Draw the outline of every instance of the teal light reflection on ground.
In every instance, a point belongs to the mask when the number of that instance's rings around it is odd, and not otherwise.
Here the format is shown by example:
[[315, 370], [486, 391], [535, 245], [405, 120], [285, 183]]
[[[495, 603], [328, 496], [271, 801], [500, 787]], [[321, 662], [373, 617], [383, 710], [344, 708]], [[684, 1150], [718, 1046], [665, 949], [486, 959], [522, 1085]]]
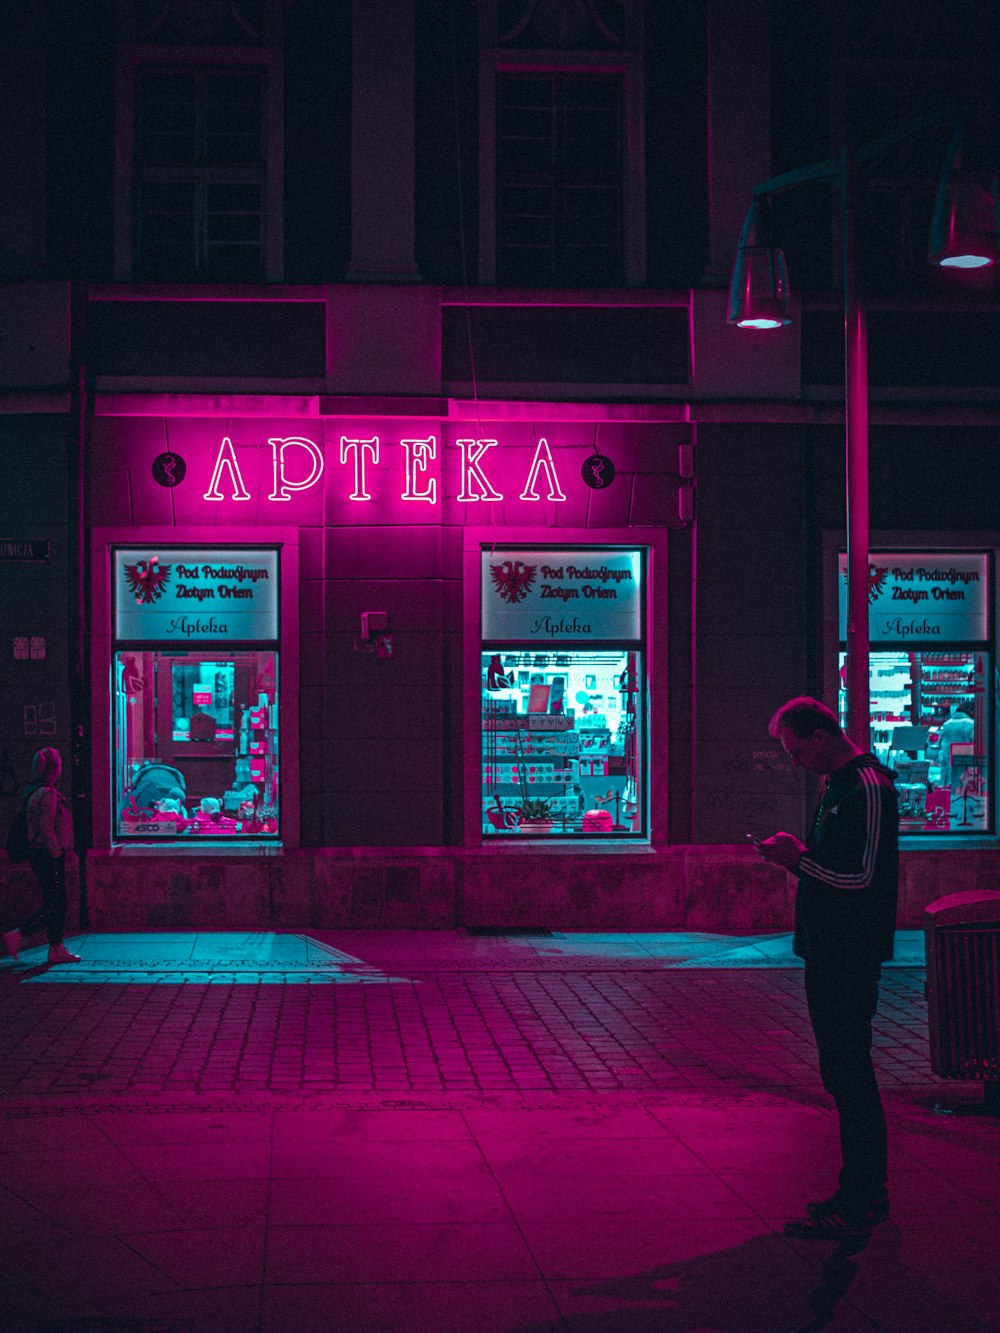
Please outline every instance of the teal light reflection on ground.
[[[291, 984], [420, 984], [304, 934], [208, 930], [183, 932], [88, 933], [71, 936], [66, 943], [82, 957], [79, 964], [48, 966], [46, 945], [22, 951], [19, 965], [8, 958], [0, 959], [0, 975], [16, 976], [20, 981], [66, 984]], [[695, 969], [800, 968], [803, 964], [792, 952], [792, 935], [786, 931], [734, 936], [703, 932], [554, 932], [549, 936], [476, 939], [452, 930], [423, 934], [420, 969], [444, 966], [461, 970], [480, 954], [502, 971], [564, 960], [570, 967], [614, 965], [673, 970]], [[925, 962], [923, 931], [896, 931], [894, 959], [885, 967], [924, 968]], [[391, 945], [368, 934], [356, 946], [371, 952], [389, 968], [407, 967], [394, 953]]]
[[[783, 932], [740, 936], [713, 933], [659, 931], [655, 932], [603, 932], [557, 933], [551, 938], [538, 938], [529, 940], [534, 952], [543, 957], [567, 956], [593, 958], [596, 965], [602, 959], [650, 965], [654, 962], [673, 969], [724, 968], [795, 968], [804, 966], [792, 950], [792, 934]], [[894, 958], [886, 967], [923, 967], [925, 963], [923, 931], [899, 931], [895, 935]]]
[[268, 932], [220, 932], [81, 934], [67, 938], [67, 946], [82, 958], [79, 964], [48, 966], [46, 945], [21, 951], [19, 964], [4, 958], [0, 968], [22, 974], [25, 982], [76, 984], [266, 984], [417, 984], [406, 978], [389, 975], [355, 957], [303, 935]]

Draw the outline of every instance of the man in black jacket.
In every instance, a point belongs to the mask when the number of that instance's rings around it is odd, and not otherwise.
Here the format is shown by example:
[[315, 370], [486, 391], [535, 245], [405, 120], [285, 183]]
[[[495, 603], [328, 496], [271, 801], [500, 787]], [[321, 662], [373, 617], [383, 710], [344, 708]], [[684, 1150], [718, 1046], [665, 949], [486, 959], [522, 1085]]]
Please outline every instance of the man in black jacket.
[[881, 964], [892, 957], [898, 893], [898, 805], [893, 773], [851, 741], [828, 706], [810, 697], [797, 697], [784, 704], [770, 720], [769, 734], [779, 740], [793, 764], [826, 779], [806, 842], [782, 831], [758, 844], [759, 855], [797, 875], [794, 950], [804, 960], [807, 1004], [818, 1051], [822, 1083], [835, 1102], [839, 1116], [842, 1162], [837, 1191], [828, 1199], [807, 1205], [807, 1218], [786, 1225], [785, 1234], [802, 1238], [846, 1239], [864, 1234], [889, 1214], [885, 1119], [871, 1057], [872, 1019], [876, 1011]]

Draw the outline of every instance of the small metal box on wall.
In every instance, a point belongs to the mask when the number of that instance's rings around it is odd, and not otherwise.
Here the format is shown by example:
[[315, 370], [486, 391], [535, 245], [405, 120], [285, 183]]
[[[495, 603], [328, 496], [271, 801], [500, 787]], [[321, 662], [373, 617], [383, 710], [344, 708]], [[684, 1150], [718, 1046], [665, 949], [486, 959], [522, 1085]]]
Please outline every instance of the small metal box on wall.
[[1000, 891], [976, 890], [950, 894], [929, 904], [925, 910], [926, 982], [932, 1072], [944, 1078], [982, 1080], [989, 1109], [1000, 1109]]

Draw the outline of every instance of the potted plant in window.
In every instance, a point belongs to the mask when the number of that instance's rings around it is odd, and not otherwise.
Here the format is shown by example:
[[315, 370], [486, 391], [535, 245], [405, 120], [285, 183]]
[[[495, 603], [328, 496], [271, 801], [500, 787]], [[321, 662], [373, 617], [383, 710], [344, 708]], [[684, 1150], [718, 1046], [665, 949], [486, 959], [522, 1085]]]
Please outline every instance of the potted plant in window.
[[549, 800], [542, 798], [529, 798], [521, 798], [518, 808], [520, 815], [520, 830], [527, 833], [540, 834], [550, 833], [552, 827], [553, 817], [552, 805]]

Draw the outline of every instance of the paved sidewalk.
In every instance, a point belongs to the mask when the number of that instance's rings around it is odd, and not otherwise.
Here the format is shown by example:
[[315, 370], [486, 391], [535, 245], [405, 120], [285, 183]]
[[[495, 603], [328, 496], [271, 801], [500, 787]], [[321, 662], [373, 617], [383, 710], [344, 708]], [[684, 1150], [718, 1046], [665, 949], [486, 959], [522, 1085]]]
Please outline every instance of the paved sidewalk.
[[[83, 960], [78, 966], [48, 967], [41, 947], [0, 968], [0, 985], [21, 981], [6, 999], [0, 1095], [196, 1092], [642, 1091], [813, 1088], [817, 1079], [813, 1047], [789, 936], [595, 935], [478, 939], [452, 932], [166, 933], [76, 936], [69, 942]], [[885, 1086], [925, 1084], [929, 1081], [918, 932], [899, 940], [899, 965], [885, 970], [878, 1057]]]
[[32, 952], [0, 967], [0, 1328], [20, 1333], [109, 1329], [195, 1333], [492, 1333], [806, 1333], [827, 1328], [837, 1333], [1000, 1333], [1000, 1121], [982, 1115], [982, 1089], [938, 1081], [929, 1073], [920, 936], [901, 936], [898, 963], [885, 972], [875, 1051], [891, 1124], [893, 1216], [859, 1253], [783, 1239], [780, 1224], [830, 1188], [837, 1164], [836, 1123], [818, 1081], [798, 972], [785, 935], [732, 938], [664, 933], [473, 939], [459, 932], [164, 933], [77, 936], [81, 966], [48, 970]]

